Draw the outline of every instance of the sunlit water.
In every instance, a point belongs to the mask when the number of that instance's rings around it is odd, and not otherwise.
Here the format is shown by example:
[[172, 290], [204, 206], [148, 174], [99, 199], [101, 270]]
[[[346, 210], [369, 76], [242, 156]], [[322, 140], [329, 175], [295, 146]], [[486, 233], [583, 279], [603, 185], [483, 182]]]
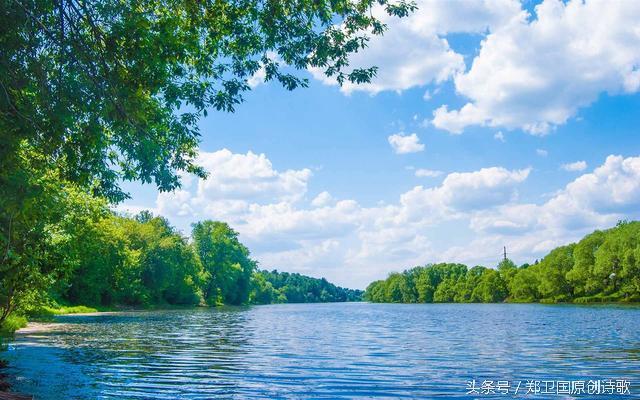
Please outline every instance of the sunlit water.
[[15, 390], [32, 394], [38, 399], [83, 399], [106, 398], [131, 399], [282, 398], [471, 398], [487, 398], [492, 396], [467, 394], [469, 380], [550, 380], [627, 379], [632, 397], [640, 397], [640, 307], [453, 304], [411, 305], [344, 303], [338, 304], [278, 305], [235, 308], [139, 312], [105, 316], [67, 316], [58, 318], [64, 328], [17, 339], [2, 356], [10, 360]]

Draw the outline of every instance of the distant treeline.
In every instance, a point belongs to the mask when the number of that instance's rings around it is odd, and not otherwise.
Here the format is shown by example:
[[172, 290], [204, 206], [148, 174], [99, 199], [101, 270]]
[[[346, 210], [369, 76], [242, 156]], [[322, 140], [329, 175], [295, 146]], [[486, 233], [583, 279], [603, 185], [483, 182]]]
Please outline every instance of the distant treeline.
[[590, 302], [640, 302], [640, 222], [620, 222], [615, 228], [591, 233], [577, 243], [559, 247], [553, 250], [539, 262], [517, 266], [511, 260], [505, 259], [494, 269], [478, 266], [470, 268], [462, 264], [431, 264], [410, 269], [400, 273], [391, 273], [387, 279], [373, 282], [367, 288], [364, 296], [366, 300], [374, 302], [419, 303], [446, 302], [542, 302], [546, 303], [567, 302], [585, 303]]
[[271, 271], [259, 271], [254, 274], [253, 279], [253, 287], [251, 295], [251, 303], [258, 304], [285, 303], [339, 302], [356, 301], [361, 301], [364, 292], [360, 290], [348, 289], [336, 286], [325, 279], [313, 278], [295, 273], [279, 272], [275, 270]]

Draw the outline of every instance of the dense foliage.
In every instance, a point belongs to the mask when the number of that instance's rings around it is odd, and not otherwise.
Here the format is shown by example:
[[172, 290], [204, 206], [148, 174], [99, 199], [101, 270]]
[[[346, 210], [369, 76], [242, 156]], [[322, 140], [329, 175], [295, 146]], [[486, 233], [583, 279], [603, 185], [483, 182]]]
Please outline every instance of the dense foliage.
[[154, 217], [147, 213], [142, 213], [134, 219], [113, 215], [103, 219], [92, 225], [83, 236], [76, 239], [81, 250], [77, 253], [77, 259], [67, 267], [66, 278], [58, 280], [53, 295], [68, 303], [77, 304], [110, 306], [116, 305], [183, 304], [198, 304], [201, 298], [200, 291], [200, 283], [205, 281], [205, 276], [198, 258], [191, 245], [162, 218]]
[[164, 221], [134, 221], [105, 216], [106, 202], [117, 202], [128, 196], [119, 187], [123, 181], [153, 182], [162, 192], [180, 186], [179, 172], [206, 175], [195, 162], [199, 140], [198, 122], [210, 109], [233, 111], [255, 75], [278, 82], [289, 90], [308, 84], [298, 72], [314, 68], [342, 82], [370, 82], [376, 67], [349, 68], [348, 56], [365, 48], [370, 35], [381, 35], [387, 27], [376, 15], [406, 16], [415, 6], [400, 0], [277, 1], [107, 0], [92, 3], [81, 0], [1, 0], [0, 27], [0, 324], [15, 310], [28, 308], [52, 290], [72, 301], [143, 303], [163, 301], [178, 303], [195, 301], [240, 303], [249, 299], [245, 289], [233, 294], [229, 288], [236, 284], [247, 288], [252, 264], [238, 264], [242, 254], [233, 254], [223, 268], [212, 264], [206, 253], [199, 252], [207, 240], [198, 234], [197, 252]]
[[362, 301], [363, 291], [359, 290], [348, 289], [336, 286], [325, 279], [314, 278], [294, 273], [280, 272], [274, 270], [272, 271], [259, 271], [255, 273], [253, 278], [254, 286], [251, 295], [251, 302], [258, 304], [281, 303], [298, 303], [331, 302]]
[[15, 155], [22, 144], [33, 147], [37, 153], [47, 156], [46, 163], [57, 166], [65, 179], [90, 187], [112, 199], [123, 198], [118, 179], [155, 182], [160, 189], [169, 190], [179, 185], [177, 171], [204, 172], [193, 162], [198, 143], [198, 120], [211, 109], [232, 111], [250, 87], [248, 82], [259, 70], [266, 81], [274, 80], [290, 90], [307, 84], [306, 78], [295, 72], [315, 68], [340, 82], [368, 82], [376, 72], [375, 68], [348, 68], [348, 56], [363, 49], [371, 35], [381, 35], [387, 27], [371, 10], [378, 6], [384, 14], [403, 17], [414, 8], [402, 1], [374, 0], [304, 0], [282, 1], [241, 0], [103, 0], [95, 3], [82, 0], [2, 0], [0, 20], [0, 170], [19, 168]]
[[[22, 291], [30, 295], [15, 297], [16, 303], [9, 311], [16, 309], [23, 314], [42, 314], [49, 304], [80, 304], [98, 307], [136, 307], [178, 305], [264, 304], [294, 302], [328, 302], [361, 300], [362, 292], [337, 287], [323, 279], [310, 278], [299, 274], [259, 271], [256, 262], [250, 258], [250, 252], [238, 239], [238, 234], [224, 222], [204, 221], [194, 224], [191, 239], [185, 238], [163, 218], [144, 211], [133, 218], [110, 213], [103, 202], [89, 206], [94, 199], [89, 195], [78, 196], [83, 201], [80, 214], [69, 213], [65, 218], [69, 220], [65, 230], [53, 233], [50, 240], [55, 241], [56, 252], [37, 258], [48, 262], [47, 267], [38, 269], [48, 273], [35, 275], [40, 279], [27, 281], [29, 288]], [[94, 216], [87, 217], [88, 210], [93, 210]]]
[[373, 282], [366, 288], [365, 299], [374, 302], [420, 303], [443, 302], [543, 302], [547, 303], [564, 302], [599, 302], [614, 301], [633, 302], [640, 301], [640, 222], [621, 222], [614, 228], [603, 231], [596, 231], [576, 243], [554, 249], [540, 261], [531, 265], [527, 264], [517, 267], [512, 261], [505, 259], [494, 269], [478, 266], [471, 268], [461, 264], [434, 264], [412, 268], [401, 273], [391, 273], [387, 279]]

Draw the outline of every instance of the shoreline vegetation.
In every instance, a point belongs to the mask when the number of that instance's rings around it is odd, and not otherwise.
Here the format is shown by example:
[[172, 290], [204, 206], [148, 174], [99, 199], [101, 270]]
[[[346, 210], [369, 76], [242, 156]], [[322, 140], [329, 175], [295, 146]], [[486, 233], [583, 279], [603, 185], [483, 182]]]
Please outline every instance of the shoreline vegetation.
[[[276, 2], [211, 3], [106, 1], [99, 7], [78, 7], [69, 1], [52, 8], [51, 2], [7, 2], [2, 17], [0, 72], [2, 91], [0, 102], [0, 329], [10, 333], [26, 323], [25, 317], [38, 314], [41, 308], [83, 304], [95, 307], [244, 304], [323, 301], [350, 301], [361, 298], [362, 292], [337, 287], [325, 280], [274, 271], [261, 271], [227, 224], [205, 221], [195, 224], [193, 238], [184, 238], [162, 218], [142, 215], [135, 219], [115, 215], [110, 209], [129, 197], [122, 185], [133, 181], [152, 185], [162, 193], [179, 189], [184, 176], [208, 177], [198, 160], [201, 121], [211, 112], [234, 112], [252, 86], [253, 76], [262, 71], [263, 79], [290, 90], [308, 86], [307, 72], [312, 66], [340, 83], [366, 84], [376, 75], [377, 67], [348, 68], [349, 57], [365, 47], [371, 35], [380, 36], [385, 30], [384, 19], [372, 16], [373, 6], [384, 8], [384, 16], [403, 18], [416, 9], [412, 3], [380, 1], [303, 3], [293, 5]], [[349, 26], [348, 30], [335, 29], [338, 19]]]
[[260, 270], [256, 261], [251, 259], [249, 250], [239, 241], [238, 234], [223, 222], [205, 221], [194, 224], [191, 238], [185, 238], [163, 218], [144, 212], [132, 217], [107, 212], [94, 219], [85, 220], [84, 226], [75, 225], [76, 233], [72, 239], [58, 249], [66, 255], [48, 277], [50, 284], [37, 287], [19, 298], [10, 298], [8, 303], [14, 306], [0, 324], [0, 333], [5, 336], [26, 325], [27, 320], [47, 321], [56, 315], [175, 307], [355, 301], [409, 303], [453, 302], [574, 303], [626, 303], [640, 301], [640, 222], [621, 221], [614, 228], [589, 234], [577, 243], [558, 247], [539, 261], [518, 266], [506, 258], [494, 269], [481, 266], [470, 268], [463, 264], [443, 263], [415, 267], [371, 283], [364, 292], [338, 287], [325, 280], [284, 272]]
[[357, 301], [405, 303], [499, 303], [627, 303], [640, 301], [640, 222], [619, 222], [615, 228], [591, 233], [577, 243], [558, 247], [538, 262], [517, 266], [506, 257], [495, 269], [451, 263], [430, 264], [391, 274], [386, 279], [373, 282], [363, 291], [341, 288], [325, 280], [292, 273], [261, 270], [247, 248], [238, 240], [238, 234], [223, 222], [205, 221], [194, 224], [191, 237], [185, 238], [163, 218], [144, 212], [130, 218], [102, 209], [98, 216], [74, 225], [71, 239], [56, 249], [65, 256], [52, 269], [46, 281], [4, 303], [12, 305], [9, 314], [0, 306], [7, 315], [0, 321], [0, 335], [7, 336], [26, 325], [28, 320], [41, 321], [51, 320], [55, 315], [146, 309], [162, 309], [175, 307]]
[[615, 227], [607, 230], [597, 230], [575, 243], [555, 248], [538, 262], [517, 266], [506, 257], [495, 269], [478, 266], [470, 268], [463, 264], [450, 263], [430, 264], [391, 274], [384, 280], [372, 282], [365, 291], [364, 299], [371, 302], [386, 303], [542, 303], [550, 304], [559, 303], [583, 304], [604, 303], [636, 303], [640, 301], [640, 222], [620, 221]]
[[74, 222], [67, 230], [65, 240], [60, 239], [52, 255], [57, 262], [49, 267], [48, 274], [39, 276], [34, 285], [7, 292], [0, 306], [0, 332], [6, 336], [25, 325], [28, 320], [46, 320], [56, 315], [121, 310], [202, 306], [361, 301], [363, 291], [339, 287], [323, 279], [314, 278], [295, 273], [261, 270], [247, 248], [238, 240], [238, 234], [224, 222], [204, 221], [194, 224], [190, 238], [184, 237], [163, 218], [144, 212], [132, 217], [120, 215], [98, 207], [97, 215]]
[[[621, 221], [613, 228], [591, 233], [578, 242], [556, 248], [538, 262], [517, 266], [506, 257], [494, 269], [481, 266], [470, 268], [463, 264], [450, 263], [430, 264], [391, 274], [386, 279], [372, 282], [364, 292], [338, 287], [325, 280], [284, 272], [260, 270], [247, 249], [238, 239], [238, 234], [223, 222], [205, 221], [194, 224], [191, 238], [184, 238], [163, 218], [143, 212], [133, 218], [109, 212], [97, 219], [89, 221], [62, 250], [73, 255], [57, 266], [49, 284], [28, 292], [29, 296], [12, 299], [15, 306], [0, 323], [0, 336], [25, 335], [47, 331], [58, 325], [53, 320], [59, 315], [107, 315], [119, 312], [184, 308], [204, 306], [339, 302], [364, 300], [376, 303], [536, 303], [555, 304], [634, 303], [640, 301], [640, 222]], [[28, 399], [32, 397], [11, 393], [6, 372], [7, 364], [0, 359], [0, 399]], [[68, 305], [80, 303], [93, 305]]]
[[[28, 321], [51, 322], [56, 315], [73, 314], [90, 314], [105, 315], [111, 312], [140, 310], [263, 304], [361, 301], [363, 291], [339, 287], [323, 279], [314, 278], [295, 273], [261, 270], [255, 260], [251, 259], [249, 250], [239, 241], [238, 234], [224, 222], [204, 221], [194, 224], [191, 238], [184, 237], [163, 218], [144, 212], [132, 217], [116, 214], [109, 210], [106, 203], [81, 195], [82, 202], [75, 209], [81, 216], [70, 213], [65, 223], [58, 227], [46, 245], [35, 254], [38, 271], [14, 269], [15, 274], [0, 275], [0, 341], [11, 338], [17, 330], [28, 326]], [[4, 373], [0, 369], [0, 397], [10, 389]]]

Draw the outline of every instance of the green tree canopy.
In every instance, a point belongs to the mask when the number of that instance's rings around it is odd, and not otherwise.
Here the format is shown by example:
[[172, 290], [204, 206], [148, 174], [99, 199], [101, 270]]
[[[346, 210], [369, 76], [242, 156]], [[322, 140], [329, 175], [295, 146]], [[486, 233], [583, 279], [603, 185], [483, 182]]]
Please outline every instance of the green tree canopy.
[[[276, 81], [289, 90], [308, 85], [302, 71], [317, 68], [338, 82], [368, 82], [376, 72], [375, 67], [349, 68], [349, 56], [365, 48], [370, 35], [381, 35], [387, 27], [371, 13], [373, 6], [392, 16], [405, 17], [414, 7], [403, 0], [276, 1], [246, 0], [107, 0], [96, 2], [81, 0], [2, 0], [0, 27], [0, 243], [0, 301], [4, 304], [0, 319], [14, 308], [12, 299], [27, 295], [16, 287], [18, 280], [25, 287], [36, 287], [51, 251], [43, 249], [51, 238], [50, 232], [62, 229], [59, 199], [68, 187], [117, 202], [127, 197], [120, 186], [123, 181], [153, 182], [162, 192], [179, 187], [179, 171], [204, 176], [204, 170], [195, 163], [199, 138], [198, 122], [210, 109], [232, 111], [250, 88], [247, 81], [259, 71], [266, 81]], [[144, 279], [160, 279], [159, 267]], [[174, 250], [182, 246], [174, 242]]]
[[204, 171], [194, 164], [198, 141], [198, 120], [210, 109], [233, 111], [249, 87], [248, 80], [261, 68], [267, 81], [275, 80], [290, 90], [307, 84], [306, 78], [294, 71], [318, 68], [339, 82], [368, 82], [376, 72], [374, 67], [359, 69], [348, 68], [349, 56], [365, 47], [370, 35], [382, 35], [386, 26], [370, 12], [378, 6], [392, 16], [406, 16], [414, 6], [403, 1], [373, 0], [308, 1], [212, 0], [108, 0], [97, 2], [81, 0], [3, 0], [0, 26], [0, 170], [16, 169], [18, 147], [26, 143], [46, 157], [44, 161], [58, 165], [65, 179], [89, 186], [96, 192], [117, 200], [124, 196], [118, 185], [120, 179], [153, 182], [162, 190], [171, 190], [179, 185], [177, 171], [188, 171], [202, 175]]
[[211, 304], [242, 304], [248, 301], [250, 290], [250, 278], [257, 265], [249, 256], [250, 252], [238, 239], [238, 234], [224, 222], [204, 221], [193, 225], [192, 237], [194, 246], [203, 266], [205, 273], [205, 283], [203, 293], [206, 301]]
[[577, 243], [555, 248], [540, 261], [518, 267], [509, 259], [502, 260], [495, 269], [477, 266], [470, 269], [460, 264], [431, 264], [406, 270], [401, 273], [391, 273], [387, 279], [373, 282], [366, 289], [364, 299], [374, 302], [418, 302], [422, 303], [439, 302], [543, 302], [547, 303], [568, 302], [598, 302], [615, 301], [634, 302], [640, 300], [640, 222], [621, 221], [614, 228], [589, 234]]

